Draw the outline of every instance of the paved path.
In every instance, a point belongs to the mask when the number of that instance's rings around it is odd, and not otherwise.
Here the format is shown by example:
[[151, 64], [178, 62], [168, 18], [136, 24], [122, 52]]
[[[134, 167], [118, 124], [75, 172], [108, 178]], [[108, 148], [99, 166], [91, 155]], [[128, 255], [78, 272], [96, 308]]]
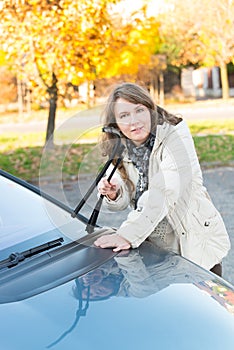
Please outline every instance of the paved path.
[[229, 253], [227, 257], [223, 260], [223, 276], [234, 285], [234, 168], [217, 168], [215, 169], [206, 170], [203, 172], [204, 176], [204, 182], [214, 203], [221, 214], [223, 218], [225, 223], [231, 240], [232, 248]]
[[[223, 216], [233, 247], [223, 262], [223, 277], [234, 285], [234, 168], [218, 168], [206, 170], [203, 170], [204, 182], [216, 206]], [[84, 194], [94, 179], [91, 175], [90, 178], [80, 179], [79, 182], [74, 181], [66, 182], [62, 188], [57, 186], [59, 184], [52, 183], [43, 185], [43, 189], [58, 198], [64, 198], [65, 194], [65, 200], [73, 209], [75, 207], [81, 197], [81, 193]], [[114, 227], [118, 227], [122, 221], [126, 218], [128, 211], [114, 213], [106, 212], [102, 209], [98, 222], [101, 225]], [[82, 213], [87, 216], [91, 213], [92, 209], [97, 198], [95, 193], [83, 208]]]
[[[182, 105], [184, 104], [170, 105], [164, 107], [172, 113], [179, 114], [186, 120], [205, 120], [209, 119], [213, 120], [222, 119], [234, 119], [234, 100], [233, 98], [226, 102], [221, 99], [202, 101], [197, 101], [194, 103]], [[79, 130], [87, 130], [96, 127], [100, 125], [100, 118], [101, 112], [105, 105], [101, 105], [91, 109], [78, 112], [68, 118], [64, 119], [60, 112], [56, 119], [56, 128], [63, 132], [76, 129]], [[25, 123], [18, 123], [0, 124], [0, 134], [11, 132], [24, 133], [29, 133], [41, 131], [46, 131], [47, 121], [33, 121]]]

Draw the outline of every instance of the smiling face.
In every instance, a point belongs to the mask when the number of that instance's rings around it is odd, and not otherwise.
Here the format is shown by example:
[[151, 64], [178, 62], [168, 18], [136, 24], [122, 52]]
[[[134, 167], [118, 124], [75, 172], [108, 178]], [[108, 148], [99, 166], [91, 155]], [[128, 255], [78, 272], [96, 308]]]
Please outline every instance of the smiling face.
[[129, 102], [125, 99], [119, 98], [115, 104], [115, 114], [116, 122], [120, 130], [123, 134], [125, 136], [134, 142], [138, 146], [144, 143], [147, 139], [150, 133], [151, 127], [151, 116], [149, 111], [147, 107], [141, 104], [136, 104]]

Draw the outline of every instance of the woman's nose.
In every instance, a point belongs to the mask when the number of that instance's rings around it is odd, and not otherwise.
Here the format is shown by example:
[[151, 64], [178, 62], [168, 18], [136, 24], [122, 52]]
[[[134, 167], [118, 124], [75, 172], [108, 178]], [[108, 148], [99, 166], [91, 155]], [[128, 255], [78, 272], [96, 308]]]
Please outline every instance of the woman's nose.
[[130, 122], [131, 124], [135, 124], [137, 122], [136, 113], [134, 112], [133, 111], [130, 115]]

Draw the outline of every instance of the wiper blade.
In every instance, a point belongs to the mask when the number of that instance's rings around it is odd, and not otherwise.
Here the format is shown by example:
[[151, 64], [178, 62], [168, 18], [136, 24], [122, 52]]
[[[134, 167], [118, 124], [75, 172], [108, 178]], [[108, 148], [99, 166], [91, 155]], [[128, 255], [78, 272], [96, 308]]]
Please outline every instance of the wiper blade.
[[18, 265], [18, 263], [26, 259], [27, 258], [31, 257], [40, 253], [54, 248], [55, 247], [60, 246], [64, 240], [61, 236], [60, 238], [53, 240], [37, 246], [25, 251], [21, 252], [14, 252], [10, 254], [8, 258], [1, 261], [0, 262], [0, 269], [8, 267], [9, 268]]

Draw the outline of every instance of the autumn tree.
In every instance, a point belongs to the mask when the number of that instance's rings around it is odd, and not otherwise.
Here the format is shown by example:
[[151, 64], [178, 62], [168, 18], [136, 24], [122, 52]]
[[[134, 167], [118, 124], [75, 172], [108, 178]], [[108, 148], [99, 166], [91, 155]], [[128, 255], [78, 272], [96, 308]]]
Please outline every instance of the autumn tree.
[[151, 60], [151, 56], [155, 51], [158, 44], [159, 36], [159, 23], [156, 22], [155, 19], [148, 16], [145, 11], [145, 7], [144, 6], [136, 11], [129, 12], [128, 17], [122, 17], [120, 13], [115, 13], [112, 17], [116, 35], [119, 39], [115, 51], [111, 47], [109, 53], [109, 58], [111, 62], [111, 66], [107, 67], [107, 74], [110, 76], [121, 74], [130, 74], [135, 75], [139, 71], [139, 67], [144, 64], [148, 64]]
[[227, 64], [234, 61], [234, 37], [233, 33], [234, 29], [234, 2], [231, 0], [221, 0], [217, 1], [211, 0], [205, 2], [207, 11], [206, 15], [203, 11], [203, 22], [201, 28], [201, 32], [199, 36], [201, 44], [205, 52], [204, 64], [209, 66], [216, 65], [220, 67], [222, 87], [222, 92], [223, 98], [229, 98], [229, 89], [227, 68]]
[[46, 137], [46, 141], [53, 143], [53, 136], [58, 96], [63, 92], [65, 85], [69, 82], [77, 85], [84, 81], [96, 78], [101, 70], [102, 61], [106, 51], [112, 43], [113, 32], [111, 28], [112, 23], [109, 11], [109, 5], [116, 3], [116, 0], [98, 0], [94, 1], [84, 0], [20, 0], [16, 1], [6, 0], [1, 9], [2, 15], [1, 26], [2, 34], [1, 41], [11, 63], [20, 74], [25, 75], [35, 84], [44, 86], [49, 97], [49, 113]]
[[167, 9], [162, 17], [162, 23], [161, 28], [165, 44], [164, 49], [170, 59], [172, 64], [179, 65], [197, 64], [200, 65], [213, 66], [215, 65], [220, 66], [223, 98], [229, 97], [229, 91], [227, 75], [227, 64], [233, 62], [234, 52], [234, 38], [233, 34], [234, 24], [234, 2], [231, 0], [198, 0], [194, 1], [186, 0], [167, 0]]
[[108, 59], [107, 64], [104, 70], [106, 78], [117, 77], [126, 77], [130, 80], [135, 81], [140, 81], [149, 87], [152, 95], [156, 101], [163, 99], [162, 86], [162, 83], [160, 88], [156, 83], [157, 78], [162, 80], [162, 72], [165, 68], [165, 64], [162, 64], [162, 57], [154, 54], [159, 51], [159, 49], [161, 42], [159, 31], [160, 22], [158, 21], [152, 16], [148, 14], [145, 2], [141, 2], [144, 4], [136, 10], [132, 11], [128, 10], [128, 14], [124, 16], [119, 12], [117, 13], [113, 12], [112, 18], [115, 32], [118, 39], [115, 48], [111, 47], [107, 54]]

